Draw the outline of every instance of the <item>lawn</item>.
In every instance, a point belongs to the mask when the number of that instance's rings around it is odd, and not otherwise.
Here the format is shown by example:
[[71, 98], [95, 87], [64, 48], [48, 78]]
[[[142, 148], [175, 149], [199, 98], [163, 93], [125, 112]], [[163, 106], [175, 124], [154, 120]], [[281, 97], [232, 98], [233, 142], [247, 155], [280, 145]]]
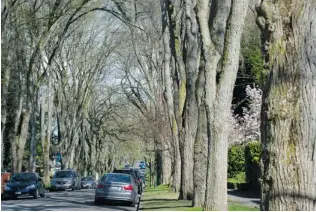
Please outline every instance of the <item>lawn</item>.
[[[191, 207], [191, 201], [185, 200], [177, 200], [178, 196], [178, 193], [171, 192], [168, 187], [169, 186], [162, 185], [162, 186], [146, 188], [143, 196], [141, 200], [141, 207], [140, 205], [141, 210], [145, 210], [150, 211], [148, 210], [159, 211], [202, 211], [203, 209], [199, 207]], [[257, 211], [260, 209], [253, 207], [245, 206], [237, 202], [229, 202], [228, 210], [231, 211]]]

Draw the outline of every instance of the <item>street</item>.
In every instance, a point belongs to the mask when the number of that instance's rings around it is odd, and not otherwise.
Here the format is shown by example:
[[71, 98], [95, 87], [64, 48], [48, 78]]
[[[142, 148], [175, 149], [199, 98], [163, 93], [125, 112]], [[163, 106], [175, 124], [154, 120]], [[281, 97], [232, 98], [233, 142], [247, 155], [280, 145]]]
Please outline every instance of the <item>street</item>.
[[44, 198], [32, 199], [32, 197], [28, 198], [20, 198], [17, 200], [9, 200], [1, 201], [1, 210], [12, 211], [57, 211], [89, 211], [114, 211], [118, 210], [123, 211], [133, 211], [137, 210], [139, 206], [132, 207], [125, 205], [122, 203], [115, 203], [99, 205], [95, 205], [94, 200], [94, 189], [83, 189], [79, 191], [70, 191], [52, 192], [48, 192]]

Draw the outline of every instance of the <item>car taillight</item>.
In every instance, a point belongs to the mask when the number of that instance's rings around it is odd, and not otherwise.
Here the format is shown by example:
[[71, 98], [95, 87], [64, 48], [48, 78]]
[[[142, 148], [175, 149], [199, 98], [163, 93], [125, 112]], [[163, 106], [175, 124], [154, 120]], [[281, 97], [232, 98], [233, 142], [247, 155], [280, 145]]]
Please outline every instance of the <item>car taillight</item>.
[[132, 191], [133, 189], [132, 185], [128, 185], [123, 187], [124, 189], [125, 190]]
[[104, 188], [103, 184], [99, 184], [98, 183], [97, 188]]

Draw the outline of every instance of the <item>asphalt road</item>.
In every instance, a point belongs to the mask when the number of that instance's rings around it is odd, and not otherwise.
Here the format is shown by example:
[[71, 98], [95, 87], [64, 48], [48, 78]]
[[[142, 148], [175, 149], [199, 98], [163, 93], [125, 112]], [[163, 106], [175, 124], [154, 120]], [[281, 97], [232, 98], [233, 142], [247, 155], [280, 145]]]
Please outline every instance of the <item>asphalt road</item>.
[[99, 205], [94, 205], [94, 189], [84, 189], [77, 191], [70, 191], [52, 192], [46, 193], [46, 196], [44, 198], [32, 199], [32, 197], [28, 198], [20, 198], [17, 200], [7, 200], [1, 201], [1, 210], [12, 211], [59, 211], [105, 211], [115, 211], [119, 210], [124, 211], [134, 211], [138, 210], [139, 206], [133, 207], [128, 206], [121, 203], [115, 203]]

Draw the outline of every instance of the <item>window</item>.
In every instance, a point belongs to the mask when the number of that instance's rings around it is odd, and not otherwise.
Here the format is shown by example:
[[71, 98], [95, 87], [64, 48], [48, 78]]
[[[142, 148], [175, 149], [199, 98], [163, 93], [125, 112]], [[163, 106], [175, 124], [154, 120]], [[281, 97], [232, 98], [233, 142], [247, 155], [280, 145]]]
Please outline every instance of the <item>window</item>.
[[25, 182], [36, 181], [37, 179], [36, 175], [33, 173], [21, 173], [13, 175], [11, 179], [9, 180], [12, 182]]
[[54, 178], [72, 178], [74, 175], [72, 171], [60, 171], [56, 173]]
[[118, 182], [127, 183], [131, 183], [131, 177], [127, 175], [106, 175], [104, 179], [106, 183], [107, 182]]

